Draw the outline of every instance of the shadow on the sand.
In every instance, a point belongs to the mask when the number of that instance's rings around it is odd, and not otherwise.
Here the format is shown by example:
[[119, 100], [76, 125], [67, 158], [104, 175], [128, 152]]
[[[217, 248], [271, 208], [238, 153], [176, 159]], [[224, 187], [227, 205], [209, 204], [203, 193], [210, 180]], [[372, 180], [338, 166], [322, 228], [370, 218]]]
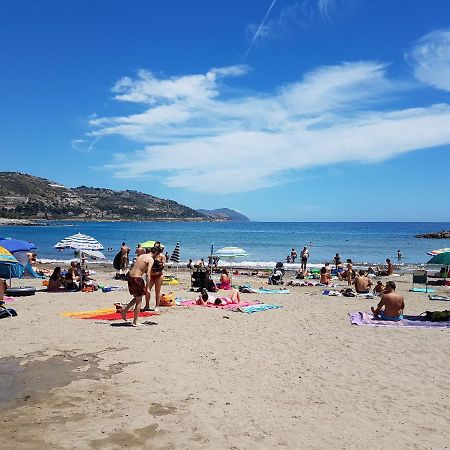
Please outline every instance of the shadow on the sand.
[[[117, 327], [132, 327], [132, 322], [120, 322], [116, 323], [111, 323], [110, 326]], [[141, 325], [157, 325], [157, 323], [152, 321], [144, 321], [139, 323]]]

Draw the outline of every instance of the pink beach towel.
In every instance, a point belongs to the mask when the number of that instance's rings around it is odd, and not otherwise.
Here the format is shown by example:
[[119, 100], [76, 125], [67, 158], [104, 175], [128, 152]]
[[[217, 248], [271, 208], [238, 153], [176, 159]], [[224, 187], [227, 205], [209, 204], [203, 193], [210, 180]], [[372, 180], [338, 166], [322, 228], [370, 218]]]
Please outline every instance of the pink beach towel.
[[238, 307], [242, 307], [255, 305], [261, 303], [257, 301], [250, 302], [252, 301], [242, 301], [239, 303], [233, 303], [225, 305], [204, 304], [200, 304], [200, 305], [196, 303], [196, 300], [182, 300], [176, 305], [180, 306], [189, 307], [194, 306], [203, 307], [216, 308], [228, 310], [229, 309], [233, 309]]
[[372, 313], [360, 312], [349, 313], [349, 320], [352, 325], [375, 327], [412, 327], [435, 328], [450, 328], [450, 321], [436, 322], [426, 321], [424, 317], [420, 316], [412, 316], [404, 315], [402, 320], [396, 321], [387, 321], [375, 319]]

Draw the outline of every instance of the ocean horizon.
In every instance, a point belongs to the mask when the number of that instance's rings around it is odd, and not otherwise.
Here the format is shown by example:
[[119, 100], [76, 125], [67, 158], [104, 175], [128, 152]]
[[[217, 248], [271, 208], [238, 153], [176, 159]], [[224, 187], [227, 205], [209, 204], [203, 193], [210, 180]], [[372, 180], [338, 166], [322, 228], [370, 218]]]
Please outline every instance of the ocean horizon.
[[[38, 258], [43, 262], [67, 262], [75, 255], [69, 250], [60, 251], [52, 247], [63, 238], [78, 232], [92, 236], [101, 242], [104, 247], [104, 255], [111, 261], [123, 241], [133, 249], [138, 243], [151, 239], [162, 241], [170, 255], [178, 241], [180, 245], [182, 263], [192, 259], [208, 258], [212, 244], [215, 251], [224, 246], [239, 246], [248, 252], [249, 257], [237, 259], [232, 265], [254, 267], [270, 266], [278, 261], [284, 261], [292, 248], [296, 248], [298, 255], [304, 246], [308, 246], [310, 253], [309, 264], [320, 265], [327, 261], [331, 262], [336, 252], [340, 254], [343, 261], [350, 257], [356, 264], [363, 265], [383, 264], [386, 258], [404, 266], [425, 264], [429, 259], [427, 252], [439, 248], [450, 246], [449, 239], [420, 239], [413, 237], [417, 234], [450, 229], [450, 222], [249, 222], [54, 222], [46, 226], [0, 226], [0, 236], [26, 240], [35, 243], [38, 247]], [[402, 258], [397, 260], [397, 250], [401, 250]]]

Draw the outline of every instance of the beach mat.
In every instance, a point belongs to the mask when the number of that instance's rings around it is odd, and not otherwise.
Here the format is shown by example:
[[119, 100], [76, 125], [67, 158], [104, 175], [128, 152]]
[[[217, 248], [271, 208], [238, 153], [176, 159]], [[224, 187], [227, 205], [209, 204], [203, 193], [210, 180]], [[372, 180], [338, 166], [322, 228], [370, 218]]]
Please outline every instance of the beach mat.
[[110, 308], [97, 309], [95, 310], [85, 311], [67, 312], [61, 313], [62, 316], [69, 317], [75, 317], [79, 318], [102, 314], [115, 313], [117, 308], [113, 307], [108, 307]]
[[288, 294], [291, 292], [287, 289], [271, 289], [265, 288], [253, 289], [251, 288], [249, 289], [251, 293], [260, 294]]
[[375, 327], [409, 327], [432, 328], [450, 328], [450, 321], [440, 322], [436, 322], [426, 321], [423, 316], [414, 316], [404, 315], [402, 320], [396, 321], [387, 321], [375, 319], [372, 313], [358, 312], [353, 312], [348, 314], [351, 325]]
[[[101, 320], [111, 321], [118, 320], [122, 320], [121, 314], [117, 312], [113, 312], [115, 313], [110, 313], [94, 315], [78, 317], [74, 317], [80, 319]], [[159, 313], [152, 311], [139, 311], [139, 317], [148, 317], [156, 315], [159, 315]], [[133, 319], [134, 315], [134, 311], [129, 311], [126, 315], [126, 319]]]
[[3, 300], [0, 301], [4, 301], [6, 303], [14, 302], [16, 299], [16, 298], [8, 296], [4, 296]]
[[233, 309], [233, 311], [238, 312], [248, 313], [250, 314], [258, 312], [260, 312], [273, 309], [278, 309], [283, 307], [279, 305], [262, 304], [259, 304], [255, 305], [245, 306]]
[[429, 295], [429, 299], [431, 300], [442, 301], [450, 301], [450, 296], [433, 295]]
[[428, 288], [413, 288], [409, 289], [410, 292], [427, 293], [434, 293], [435, 291], [434, 289]]
[[195, 300], [177, 300], [177, 306], [189, 307], [193, 306], [200, 307], [205, 307], [223, 309], [227, 310], [231, 310], [238, 307], [244, 307], [257, 305], [261, 303], [257, 301], [250, 302], [242, 301], [239, 303], [233, 303], [225, 305], [203, 304], [197, 304]]

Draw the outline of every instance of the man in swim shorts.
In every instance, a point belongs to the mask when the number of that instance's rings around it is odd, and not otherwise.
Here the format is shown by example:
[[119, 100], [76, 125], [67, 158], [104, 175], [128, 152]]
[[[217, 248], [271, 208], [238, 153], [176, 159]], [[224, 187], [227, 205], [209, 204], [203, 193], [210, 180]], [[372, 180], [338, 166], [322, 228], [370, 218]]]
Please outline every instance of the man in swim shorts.
[[[123, 320], [127, 321], [126, 316], [129, 310], [134, 306], [134, 317], [132, 325], [137, 326], [142, 298], [147, 293], [147, 287], [150, 283], [151, 270], [154, 260], [151, 254], [145, 252], [145, 254], [138, 256], [135, 263], [129, 272], [128, 285], [129, 291], [133, 298], [126, 307], [121, 309], [121, 315]], [[145, 283], [142, 277], [146, 275], [146, 281]]]
[[403, 313], [405, 306], [403, 297], [395, 292], [396, 286], [393, 281], [388, 281], [377, 308], [371, 307], [373, 314], [375, 319], [383, 320], [398, 321], [403, 318]]
[[128, 267], [129, 261], [129, 256], [130, 248], [123, 242], [121, 246], [121, 258], [120, 269], [120, 273], [125, 273]]
[[365, 294], [369, 293], [372, 285], [372, 281], [367, 277], [364, 271], [365, 270], [359, 270], [358, 276], [354, 279], [353, 284], [355, 285], [355, 289], [357, 293]]

